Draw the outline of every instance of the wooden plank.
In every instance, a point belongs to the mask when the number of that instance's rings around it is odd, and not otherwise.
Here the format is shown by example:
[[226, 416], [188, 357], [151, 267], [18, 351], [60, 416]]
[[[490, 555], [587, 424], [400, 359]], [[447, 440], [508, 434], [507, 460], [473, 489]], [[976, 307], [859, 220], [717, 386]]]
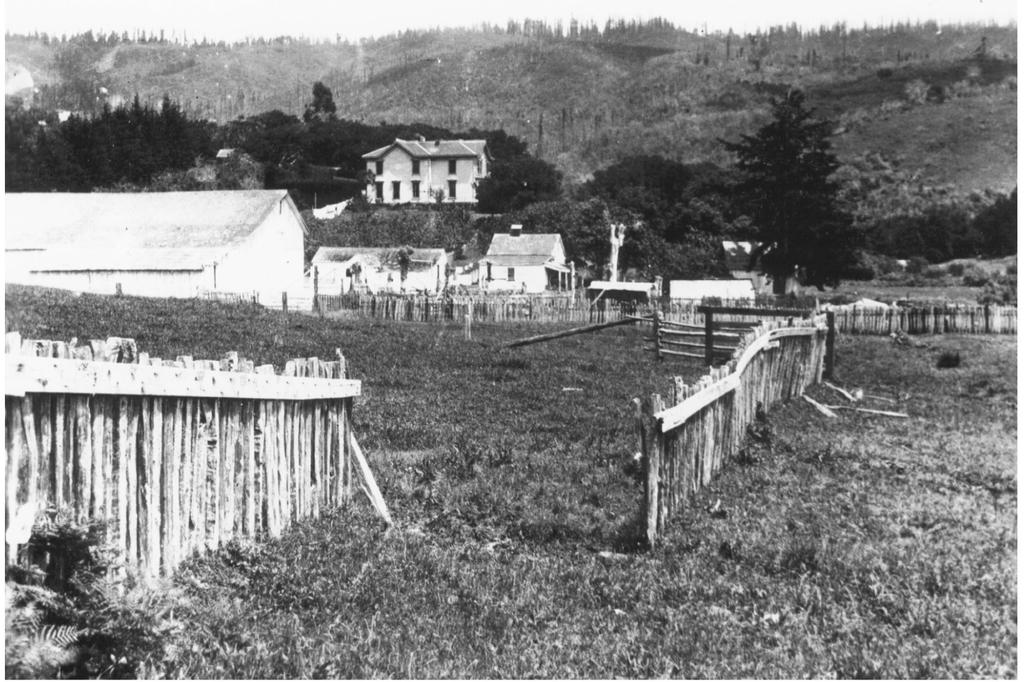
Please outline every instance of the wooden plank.
[[68, 459], [68, 449], [67, 445], [69, 441], [67, 430], [69, 411], [69, 401], [65, 395], [54, 396], [54, 503], [59, 509], [70, 506], [69, 502], [72, 491], [73, 479], [72, 481], [73, 465]]
[[[585, 326], [564, 331], [533, 336], [515, 341], [506, 345], [507, 349], [560, 338], [577, 334], [587, 333], [611, 327], [629, 324], [636, 324], [635, 320], [627, 318], [604, 323]], [[347, 396], [337, 396], [340, 397], [349, 397]]]
[[165, 458], [163, 430], [164, 398], [154, 397], [152, 403], [152, 420], [150, 450], [147, 454], [148, 465], [147, 516], [148, 559], [147, 564], [147, 575], [154, 578], [160, 574], [162, 557], [161, 534], [164, 513], [161, 507], [161, 494], [163, 483], [163, 463]]
[[113, 544], [117, 527], [117, 521], [115, 504], [118, 490], [115, 474], [114, 431], [115, 399], [111, 397], [103, 400], [104, 404], [103, 419], [102, 472], [104, 494], [103, 517], [107, 524], [106, 538], [108, 543]]
[[120, 397], [118, 405], [116, 452], [116, 486], [117, 546], [121, 554], [119, 560], [123, 563], [128, 553], [128, 516], [129, 496], [128, 473], [128, 457], [134, 455], [133, 449], [129, 446], [128, 437], [128, 421], [129, 401], [128, 397]]
[[53, 492], [55, 488], [55, 463], [53, 457], [53, 437], [52, 426], [54, 403], [54, 396], [40, 396], [35, 400], [39, 414], [40, 473], [37, 484], [38, 498], [44, 506], [51, 506], [55, 504]]
[[17, 562], [17, 543], [12, 542], [12, 535], [8, 532], [19, 510], [18, 497], [18, 474], [23, 456], [23, 418], [21, 413], [22, 407], [21, 401], [9, 401], [5, 408], [6, 460], [5, 474], [6, 478], [5, 513], [5, 529], [8, 564]]
[[76, 477], [75, 506], [76, 519], [81, 521], [88, 517], [90, 512], [92, 489], [92, 452], [89, 398], [84, 396], [75, 396], [75, 442], [74, 461], [77, 465], [75, 473]]
[[182, 367], [148, 366], [129, 364], [96, 363], [48, 358], [9, 356], [6, 360], [5, 394], [19, 397], [29, 393], [140, 395], [264, 399], [271, 395], [278, 399], [303, 400], [353, 397], [361, 394], [361, 382], [354, 380], [336, 380], [306, 377], [294, 377], [189, 369]]
[[91, 517], [101, 520], [105, 507], [105, 493], [103, 465], [104, 455], [103, 451], [106, 402], [103, 398], [93, 396], [92, 403], [92, 491], [91, 497], [92, 502], [88, 509]]
[[22, 431], [26, 447], [25, 453], [27, 458], [27, 475], [25, 480], [18, 484], [20, 488], [23, 484], [24, 488], [19, 495], [24, 497], [26, 503], [34, 507], [39, 503], [38, 486], [40, 475], [40, 453], [35, 424], [35, 411], [39, 407], [32, 397], [27, 396], [21, 400]]
[[367, 461], [357, 441], [352, 433], [352, 429], [348, 429], [349, 437], [349, 442], [351, 446], [353, 455], [356, 461], [369, 497], [372, 505], [381, 516], [388, 526], [394, 525], [386, 504], [376, 483]]
[[136, 566], [139, 562], [139, 514], [138, 439], [141, 408], [138, 401], [128, 402], [127, 433], [124, 452], [125, 476], [127, 484], [125, 500], [127, 529], [125, 539], [126, 556], [129, 566]]

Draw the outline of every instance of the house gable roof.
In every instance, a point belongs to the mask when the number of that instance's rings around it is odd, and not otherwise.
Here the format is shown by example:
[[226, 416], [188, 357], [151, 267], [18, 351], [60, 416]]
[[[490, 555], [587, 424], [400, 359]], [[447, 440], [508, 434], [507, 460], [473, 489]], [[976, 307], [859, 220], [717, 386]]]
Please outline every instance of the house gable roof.
[[551, 258], [556, 248], [564, 253], [564, 248], [560, 234], [554, 233], [536, 234], [526, 233], [513, 236], [508, 233], [498, 233], [493, 235], [492, 239], [485, 258], [504, 256], [543, 256]]
[[373, 160], [382, 158], [393, 149], [399, 148], [415, 159], [448, 158], [476, 158], [487, 153], [486, 140], [447, 140], [425, 141], [396, 139], [395, 142], [362, 155], [363, 159]]
[[306, 226], [286, 190], [247, 190], [150, 193], [13, 193], [5, 195], [5, 251], [9, 254], [30, 251], [37, 270], [195, 270], [222, 257], [224, 253], [250, 236], [274, 210], [291, 211], [305, 234]]

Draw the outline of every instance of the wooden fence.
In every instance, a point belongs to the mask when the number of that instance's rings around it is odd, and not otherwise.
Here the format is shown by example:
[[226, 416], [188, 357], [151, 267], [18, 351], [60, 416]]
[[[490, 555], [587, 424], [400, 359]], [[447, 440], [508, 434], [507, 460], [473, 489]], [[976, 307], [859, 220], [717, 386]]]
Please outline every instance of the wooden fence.
[[971, 334], [1017, 334], [1017, 309], [1013, 306], [930, 306], [907, 308], [868, 309], [862, 308], [834, 308], [838, 331], [851, 334], [887, 335], [899, 331], [909, 334], [946, 334], [950, 333]]
[[775, 403], [801, 394], [806, 387], [821, 380], [825, 355], [827, 327], [822, 315], [810, 320], [795, 321], [792, 327], [781, 321], [766, 321], [745, 335], [739, 348], [725, 365], [713, 368], [699, 381], [689, 387], [676, 378], [672, 406], [666, 408], [660, 395], [655, 394], [642, 404], [637, 400], [643, 459], [646, 471], [645, 494], [647, 536], [652, 545], [662, 533], [669, 519], [687, 505], [690, 500], [742, 446], [747, 428], [753, 421], [759, 405], [766, 409]]
[[23, 341], [14, 333], [7, 335], [5, 398], [7, 561], [48, 562], [24, 545], [33, 521], [47, 509], [64, 510], [78, 520], [105, 520], [107, 540], [119, 558], [121, 570], [149, 578], [168, 573], [193, 551], [218, 548], [233, 538], [279, 535], [291, 522], [316, 515], [350, 497], [353, 485], [361, 485], [380, 514], [390, 523], [389, 514], [351, 428], [352, 401], [361, 391], [361, 382], [345, 379], [344, 358], [326, 363], [315, 358], [290, 360], [280, 374], [229, 352], [223, 360], [194, 360], [186, 355], [164, 361], [137, 351], [133, 340], [114, 338], [76, 346], [61, 342]]

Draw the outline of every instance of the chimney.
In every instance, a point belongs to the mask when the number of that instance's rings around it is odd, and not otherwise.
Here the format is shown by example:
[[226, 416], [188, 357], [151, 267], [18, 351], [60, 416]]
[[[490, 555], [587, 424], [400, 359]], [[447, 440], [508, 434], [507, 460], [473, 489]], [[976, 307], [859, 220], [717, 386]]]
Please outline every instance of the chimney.
[[510, 237], [519, 237], [522, 232], [522, 224], [512, 224], [510, 228]]
[[439, 147], [441, 141], [438, 139], [434, 141], [434, 145], [435, 147]]
[[417, 141], [421, 142], [425, 142], [426, 140], [426, 138], [421, 134], [417, 134], [416, 139], [417, 137]]

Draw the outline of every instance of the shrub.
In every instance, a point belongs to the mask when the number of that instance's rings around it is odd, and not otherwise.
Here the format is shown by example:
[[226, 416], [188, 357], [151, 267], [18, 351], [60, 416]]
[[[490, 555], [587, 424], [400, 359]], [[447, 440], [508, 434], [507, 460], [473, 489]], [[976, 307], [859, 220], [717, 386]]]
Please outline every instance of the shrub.
[[905, 272], [909, 274], [922, 274], [929, 265], [929, 262], [924, 258], [920, 256], [914, 256], [908, 260]]
[[963, 263], [950, 263], [947, 268], [947, 273], [952, 276], [957, 277], [962, 277], [965, 271], [965, 267]]
[[936, 363], [936, 367], [942, 369], [959, 367], [961, 364], [961, 358], [958, 351], [944, 351], [939, 356]]
[[963, 285], [970, 287], [980, 287], [985, 286], [990, 283], [991, 279], [990, 275], [983, 269], [976, 265], [972, 265], [968, 268], [964, 270], [963, 277]]

